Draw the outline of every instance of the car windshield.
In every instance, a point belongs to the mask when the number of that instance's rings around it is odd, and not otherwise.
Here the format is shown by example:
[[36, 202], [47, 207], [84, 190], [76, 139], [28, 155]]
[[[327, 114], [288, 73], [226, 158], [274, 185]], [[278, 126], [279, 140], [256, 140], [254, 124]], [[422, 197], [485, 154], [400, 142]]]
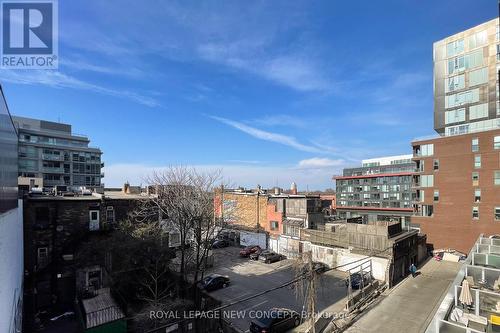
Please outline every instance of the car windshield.
[[207, 276], [209, 277], [206, 277], [202, 280], [204, 284], [208, 284], [213, 278], [212, 276]]

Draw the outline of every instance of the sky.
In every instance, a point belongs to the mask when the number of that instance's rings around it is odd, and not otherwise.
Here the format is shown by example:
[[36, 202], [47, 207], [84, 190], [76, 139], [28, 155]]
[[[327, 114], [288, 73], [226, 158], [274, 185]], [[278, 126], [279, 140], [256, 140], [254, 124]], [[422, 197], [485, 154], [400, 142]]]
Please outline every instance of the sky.
[[235, 185], [254, 188], [259, 184], [265, 187], [280, 186], [288, 189], [293, 180], [300, 190], [334, 188], [332, 176], [341, 173], [343, 168], [359, 166], [362, 159], [411, 153], [410, 141], [414, 138], [433, 134], [432, 42], [497, 17], [497, 0], [275, 1], [215, 1], [59, 0], [59, 68], [55, 70], [0, 70], [0, 79], [12, 114], [73, 124], [73, 132], [87, 134], [93, 146], [102, 149], [106, 187], [116, 187], [128, 181], [132, 184], [144, 184], [147, 176], [170, 165], [192, 166], [204, 170], [221, 169], [227, 181]]

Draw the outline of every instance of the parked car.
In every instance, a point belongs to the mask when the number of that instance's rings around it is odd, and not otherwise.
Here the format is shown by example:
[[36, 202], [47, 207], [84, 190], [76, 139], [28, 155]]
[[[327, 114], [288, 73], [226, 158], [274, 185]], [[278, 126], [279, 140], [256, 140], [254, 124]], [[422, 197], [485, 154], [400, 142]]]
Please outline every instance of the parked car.
[[257, 252], [258, 251], [262, 249], [259, 246], [255, 245], [250, 245], [252, 246], [248, 246], [242, 249], [239, 253], [241, 257], [248, 257], [253, 253]]
[[230, 282], [230, 280], [228, 276], [224, 276], [217, 274], [210, 274], [199, 282], [198, 286], [206, 291], [213, 291], [219, 289], [224, 288], [228, 286]]
[[261, 249], [257, 251], [251, 254], [250, 254], [249, 258], [252, 260], [258, 260], [260, 255], [271, 252], [270, 250], [265, 250]]
[[[371, 274], [369, 273], [364, 273], [362, 276], [360, 272], [356, 272], [356, 273], [351, 274], [351, 287], [354, 289], [359, 289], [363, 286], [365, 286], [369, 284], [372, 279]], [[349, 284], [349, 278], [347, 278], [346, 281], [346, 285], [348, 288]]]
[[272, 263], [285, 259], [285, 256], [276, 253], [271, 251], [268, 252], [259, 254], [258, 260], [262, 261], [267, 264], [270, 263]]
[[299, 314], [295, 311], [289, 309], [281, 308], [272, 308], [261, 318], [255, 320], [251, 322], [250, 328], [250, 332], [255, 333], [266, 333], [285, 332], [298, 326], [301, 322]]
[[212, 243], [211, 247], [212, 249], [216, 249], [228, 247], [230, 245], [228, 241], [224, 240], [216, 240]]
[[315, 273], [321, 274], [329, 270], [329, 268], [326, 264], [319, 262], [313, 262], [313, 269], [317, 272]]

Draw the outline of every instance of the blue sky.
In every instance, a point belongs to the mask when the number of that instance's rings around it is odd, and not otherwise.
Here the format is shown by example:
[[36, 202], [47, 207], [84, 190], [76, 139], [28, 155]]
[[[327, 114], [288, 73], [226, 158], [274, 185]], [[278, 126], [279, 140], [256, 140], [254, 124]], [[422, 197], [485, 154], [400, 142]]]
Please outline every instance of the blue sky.
[[204, 169], [222, 168], [225, 175], [233, 184], [252, 187], [257, 185], [288, 187], [292, 181], [298, 182], [299, 190], [332, 188], [331, 175], [340, 173], [343, 167], [359, 165], [361, 159], [409, 153], [411, 139], [433, 133], [432, 42], [497, 16], [497, 2], [493, 0], [477, 0], [295, 1], [102, 1], [59, 1], [59, 69], [55, 71], [17, 70], [0, 70], [0, 77], [12, 114], [71, 123], [75, 132], [89, 135], [92, 145], [100, 147], [104, 153], [106, 186], [118, 186], [126, 180], [138, 184], [153, 170], [170, 165], [192, 165]]

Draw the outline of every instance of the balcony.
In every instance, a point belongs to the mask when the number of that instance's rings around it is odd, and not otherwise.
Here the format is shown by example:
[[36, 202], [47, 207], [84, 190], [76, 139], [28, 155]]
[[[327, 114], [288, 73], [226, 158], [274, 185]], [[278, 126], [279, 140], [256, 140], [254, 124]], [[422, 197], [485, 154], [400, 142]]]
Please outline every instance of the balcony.
[[64, 159], [65, 158], [61, 155], [46, 154], [42, 154], [42, 158], [43, 160], [56, 161], [63, 161]]
[[61, 167], [57, 168], [58, 167], [43, 167], [42, 170], [43, 172], [48, 173], [63, 173], [64, 171], [65, 170]]

